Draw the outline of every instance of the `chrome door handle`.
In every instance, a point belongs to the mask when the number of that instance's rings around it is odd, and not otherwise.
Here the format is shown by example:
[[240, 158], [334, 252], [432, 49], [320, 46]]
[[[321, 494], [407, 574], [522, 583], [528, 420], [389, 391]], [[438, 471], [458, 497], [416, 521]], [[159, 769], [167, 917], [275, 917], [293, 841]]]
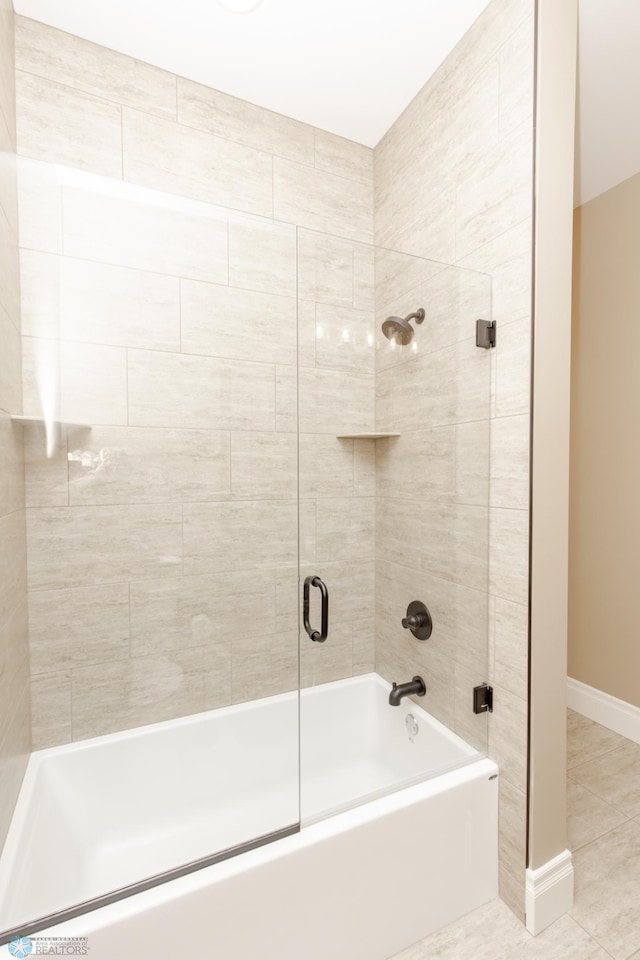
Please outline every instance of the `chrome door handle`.
[[[309, 576], [304, 580], [303, 599], [303, 621], [305, 630], [312, 641], [322, 643], [326, 641], [328, 634], [328, 619], [329, 597], [328, 590], [322, 579], [318, 576]], [[321, 592], [322, 613], [321, 614], [321, 630], [317, 631], [312, 628], [309, 621], [310, 593], [310, 586], [318, 587]]]

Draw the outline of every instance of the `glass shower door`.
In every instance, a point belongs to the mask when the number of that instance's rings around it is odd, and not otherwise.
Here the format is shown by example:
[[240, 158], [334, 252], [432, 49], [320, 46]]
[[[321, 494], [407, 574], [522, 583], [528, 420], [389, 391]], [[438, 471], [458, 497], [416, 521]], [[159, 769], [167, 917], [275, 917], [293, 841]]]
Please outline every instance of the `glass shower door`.
[[[453, 266], [309, 230], [298, 229], [298, 291], [301, 580], [320, 578], [329, 595], [328, 633], [324, 643], [301, 631], [301, 787], [303, 824], [467, 762], [487, 752], [487, 715], [474, 713], [474, 688], [488, 681], [489, 615], [489, 454], [491, 403], [491, 349], [476, 345], [477, 320], [491, 321], [491, 290], [489, 277]], [[422, 710], [444, 747], [422, 751], [428, 736], [412, 736], [413, 721], [422, 724]], [[320, 592], [311, 590], [311, 628], [321, 623]], [[389, 698], [392, 682], [415, 685], [393, 705]], [[428, 631], [406, 619], [420, 613], [423, 604], [432, 623]]]
[[[35, 751], [16, 823], [0, 861], [0, 930], [36, 932], [47, 917], [70, 916], [299, 829], [297, 331], [295, 228], [180, 196], [44, 162], [21, 161], [21, 193], [33, 201], [23, 237], [24, 411]], [[59, 245], [52, 250], [45, 210], [60, 210]]]

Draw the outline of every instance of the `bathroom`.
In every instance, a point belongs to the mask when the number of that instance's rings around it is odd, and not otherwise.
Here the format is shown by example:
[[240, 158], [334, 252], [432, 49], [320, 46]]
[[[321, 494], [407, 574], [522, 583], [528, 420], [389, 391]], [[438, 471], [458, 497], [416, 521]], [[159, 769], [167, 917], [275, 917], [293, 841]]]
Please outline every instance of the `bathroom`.
[[[570, 309], [576, 3], [547, 0], [464, 0], [449, 20], [438, 3], [376, 8], [362, 32], [363, 4], [336, 44], [337, 1], [324, 10], [333, 33], [284, 0], [264, 0], [243, 16], [223, 1], [189, 7], [206, 17], [207, 30], [153, 16], [150, 8], [114, 4], [105, 19], [69, 0], [53, 11], [41, 0], [2, 0], [2, 259], [0, 294], [0, 530], [2, 659], [0, 681], [0, 940], [15, 957], [20, 943], [85, 943], [92, 957], [116, 957], [132, 943], [140, 956], [172, 957], [189, 934], [208, 942], [211, 954], [246, 957], [287, 930], [277, 957], [386, 959], [497, 897], [529, 934], [541, 934], [571, 906], [573, 878], [565, 818], [566, 635]], [[399, 38], [403, 81], [387, 90], [398, 63], [375, 64]], [[413, 57], [406, 38], [432, 26], [433, 41]], [[348, 30], [363, 34], [359, 61]]]

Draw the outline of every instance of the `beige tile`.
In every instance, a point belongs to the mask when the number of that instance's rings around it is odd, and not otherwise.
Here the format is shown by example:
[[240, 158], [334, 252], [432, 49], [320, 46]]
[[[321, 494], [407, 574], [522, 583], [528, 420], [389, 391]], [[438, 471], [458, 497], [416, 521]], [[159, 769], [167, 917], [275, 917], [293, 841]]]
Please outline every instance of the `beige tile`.
[[567, 766], [569, 770], [577, 766], [602, 756], [626, 745], [629, 741], [620, 735], [572, 710], [567, 711]]
[[573, 852], [607, 833], [627, 820], [626, 815], [621, 812], [569, 778], [567, 782], [567, 816], [568, 846]]
[[19, 510], [0, 518], [0, 543], [3, 547], [0, 551], [0, 623], [6, 622], [15, 609], [17, 599], [26, 595], [26, 561], [25, 518], [24, 511]]
[[490, 443], [492, 423], [480, 420], [457, 424], [455, 428], [455, 498], [459, 503], [485, 506], [489, 505], [491, 459], [490, 458]]
[[17, 158], [15, 154], [15, 138], [7, 126], [7, 120], [0, 109], [0, 204], [8, 221], [12, 226], [17, 227], [18, 221], [17, 176]]
[[17, 162], [18, 175], [19, 227], [21, 248], [58, 253], [62, 253], [62, 215], [61, 186], [56, 168], [48, 164], [30, 160], [20, 157]]
[[312, 642], [303, 633], [300, 644], [300, 684], [303, 688], [347, 678], [352, 676], [353, 665], [352, 646], [352, 626], [350, 622], [345, 624], [333, 624], [330, 629], [330, 634], [326, 643], [321, 644]]
[[19, 794], [28, 761], [31, 748], [30, 713], [30, 695], [29, 684], [25, 681], [20, 690], [14, 691], [14, 701], [16, 706], [8, 733], [0, 745], [0, 779], [3, 785], [3, 789], [0, 794], [0, 845], [4, 845], [4, 840], [13, 815], [14, 806]]
[[[296, 367], [276, 365], [275, 370], [275, 416], [276, 430], [288, 433], [295, 433], [299, 430], [298, 393], [298, 372]], [[305, 371], [305, 380], [309, 372]]]
[[79, 740], [191, 714], [203, 710], [205, 701], [204, 664], [204, 651], [199, 648], [171, 652], [149, 657], [126, 660], [75, 668], [72, 673], [73, 740]]
[[239, 500], [257, 500], [296, 499], [298, 490], [298, 462], [297, 439], [295, 434], [275, 433], [242, 432], [231, 434], [231, 484], [232, 498]]
[[4, 516], [17, 510], [24, 506], [25, 499], [24, 480], [24, 463], [23, 430], [21, 426], [11, 421], [5, 412], [0, 412], [0, 516]]
[[491, 474], [490, 493], [492, 506], [520, 509], [527, 509], [529, 504], [529, 417], [525, 416], [498, 418], [491, 421]]
[[[68, 484], [67, 436], [67, 429], [63, 428], [55, 434], [56, 443], [48, 450], [47, 431], [43, 424], [31, 424], [24, 427], [25, 491], [26, 506], [67, 506], [69, 501]], [[87, 436], [88, 430], [73, 433], [74, 441]]]
[[299, 228], [297, 232], [298, 254], [298, 273], [299, 295], [301, 299], [340, 306], [354, 306], [354, 250], [363, 245], [355, 245], [346, 240]]
[[330, 306], [319, 303], [316, 307], [316, 366], [326, 369], [334, 369], [373, 374], [375, 370], [374, 330], [374, 317], [373, 312], [346, 307]]
[[29, 630], [31, 669], [33, 675], [45, 674], [94, 663], [125, 659], [129, 654], [129, 584], [114, 584], [104, 586], [52, 591], [31, 591], [29, 597]]
[[230, 572], [223, 570], [212, 575], [136, 582], [130, 584], [131, 624], [131, 652], [133, 657], [142, 657], [167, 651], [198, 647], [216, 649], [230, 660], [229, 641], [246, 635], [248, 623], [259, 623], [261, 632], [275, 634], [275, 575], [266, 573], [258, 579], [249, 576], [244, 572]]
[[[374, 402], [374, 376], [339, 371], [319, 369], [305, 369], [300, 372], [299, 397], [299, 425], [302, 433], [320, 433], [337, 435], [370, 432], [373, 428]], [[279, 399], [278, 414], [284, 405], [291, 403], [291, 392]]]
[[374, 556], [375, 502], [373, 498], [354, 497], [345, 499], [340, 498], [323, 500], [318, 503], [317, 557], [321, 561], [370, 558]]
[[268, 153], [225, 140], [171, 121], [153, 117], [124, 107], [122, 123], [124, 179], [129, 182], [199, 200], [269, 217], [272, 212], [272, 158]]
[[296, 243], [295, 230], [289, 226], [254, 217], [231, 216], [229, 223], [229, 283], [233, 286], [289, 297], [296, 297]]
[[18, 148], [20, 155], [50, 163], [56, 163], [118, 179], [122, 178], [122, 130], [120, 106], [52, 81], [18, 71], [16, 78]]
[[232, 503], [184, 504], [184, 571], [187, 576], [224, 570], [250, 569], [297, 563], [297, 501], [240, 501]]
[[315, 129], [315, 164], [316, 168], [367, 184], [373, 184], [373, 149], [319, 129]]
[[372, 245], [364, 244], [353, 244], [353, 306], [359, 309], [375, 311], [375, 249]]
[[382, 372], [378, 371], [375, 378], [375, 429], [378, 431], [393, 431], [393, 370], [387, 370]]
[[402, 250], [406, 253], [445, 264], [456, 263], [456, 191], [454, 187], [446, 185], [440, 190], [437, 185], [432, 187], [428, 197], [424, 197], [422, 206], [413, 220], [405, 224], [394, 223], [394, 230], [387, 242], [389, 246]]
[[0, 206], [0, 307], [4, 310], [16, 329], [20, 329], [20, 301], [19, 278], [18, 238], [17, 227], [8, 221], [3, 208]]
[[2, 39], [2, 54], [0, 58], [0, 108], [11, 131], [15, 131], [15, 108], [14, 87], [15, 52], [14, 33], [14, 23], [15, 17], [12, 3], [8, 0], [4, 0], [0, 6], [0, 28]]
[[16, 55], [18, 69], [65, 84], [76, 89], [120, 104], [134, 107], [155, 115], [176, 118], [176, 79], [174, 75], [115, 51], [33, 20], [18, 15], [16, 19]]
[[416, 530], [421, 530], [422, 505], [418, 501], [402, 500], [378, 496], [376, 500], [375, 535], [375, 550], [378, 558], [420, 569], [421, 565], [420, 545], [422, 540], [421, 533], [416, 537]]
[[391, 499], [406, 500], [428, 499], [433, 500], [451, 500], [455, 494], [455, 429], [452, 425], [428, 430], [410, 430], [400, 436], [376, 441], [375, 446], [377, 495]]
[[534, 16], [529, 16], [501, 48], [499, 54], [500, 88], [500, 138], [508, 137], [525, 121], [533, 122], [535, 68], [534, 63], [535, 39], [535, 27]]
[[522, 604], [527, 603], [528, 589], [528, 510], [492, 509], [490, 513], [490, 569], [489, 583], [490, 591], [493, 595]]
[[640, 872], [640, 827], [631, 820], [577, 851], [574, 858], [576, 885], [575, 903], [570, 915], [616, 960], [624, 960], [640, 947], [640, 900], [637, 895], [638, 879]]
[[109, 181], [95, 180], [84, 189], [64, 187], [64, 243], [66, 255], [147, 271], [211, 282], [227, 283], [227, 225], [225, 216], [206, 204], [178, 200], [149, 191], [127, 189], [122, 193], [115, 191]]
[[182, 349], [185, 353], [241, 360], [258, 360], [271, 363], [296, 364], [296, 302], [294, 298], [205, 283], [183, 280], [181, 284], [181, 315]]
[[515, 877], [524, 877], [526, 864], [527, 819], [527, 801], [526, 794], [519, 790], [503, 777], [501, 777], [499, 791], [499, 855], [500, 863]]
[[422, 504], [420, 550], [422, 568], [435, 576], [454, 581], [479, 590], [485, 590], [487, 586], [488, 570], [489, 516], [486, 507], [470, 506], [429, 501]]
[[523, 794], [526, 790], [527, 774], [527, 701], [494, 684], [494, 706], [489, 725], [489, 754], [499, 766], [502, 776]]
[[501, 234], [462, 260], [461, 265], [490, 275], [492, 280], [492, 293], [491, 316], [499, 325], [498, 351], [501, 356], [504, 352], [503, 331], [502, 325], [528, 316], [531, 311], [531, 284], [532, 230], [531, 217], [527, 216], [521, 223]]
[[524, 926], [526, 920], [525, 909], [525, 886], [523, 876], [514, 877], [504, 866], [499, 863], [499, 893], [500, 897], [504, 903], [513, 913], [520, 922]]
[[49, 673], [31, 677], [32, 726], [33, 749], [37, 750], [70, 742], [72, 738], [71, 709], [71, 674], [70, 670], [60, 671], [55, 670]]
[[309, 228], [349, 237], [364, 242], [373, 242], [373, 191], [372, 186], [309, 167], [276, 157], [274, 161], [274, 216], [278, 219]]
[[300, 462], [300, 496], [304, 499], [316, 497], [322, 498], [351, 496], [355, 492], [359, 495], [365, 495], [360, 488], [355, 487], [354, 468], [354, 440], [340, 440], [330, 435], [312, 434], [301, 434], [299, 438]]
[[298, 688], [298, 638], [296, 632], [284, 635], [269, 636], [259, 632], [248, 631], [245, 637], [234, 640], [232, 647], [231, 687], [233, 703], [244, 702], [294, 690]]
[[266, 364], [173, 354], [130, 350], [128, 354], [128, 386], [129, 422], [134, 425], [147, 426], [165, 426], [189, 428], [211, 428], [219, 430], [273, 430], [275, 423], [274, 367]]
[[10, 730], [15, 720], [18, 695], [28, 681], [30, 671], [29, 654], [29, 632], [26, 590], [22, 589], [14, 598], [12, 606], [5, 611], [0, 623], [0, 702], [4, 706], [0, 713], [0, 745], [10, 734]]
[[358, 495], [367, 497], [376, 495], [376, 443], [368, 439], [354, 440], [354, 490]]
[[532, 173], [533, 155], [531, 122], [526, 122], [485, 156], [474, 172], [456, 191], [456, 260], [460, 260], [521, 222], [531, 214], [532, 196]]
[[30, 508], [27, 519], [27, 533], [29, 548], [29, 583], [31, 589], [40, 590], [125, 581], [133, 577], [140, 579], [175, 575], [182, 566], [182, 536], [181, 509], [179, 505], [158, 506], [148, 505], [126, 506], [110, 506], [55, 508]]
[[623, 745], [612, 751], [601, 756], [571, 768], [571, 778], [608, 803], [614, 806], [628, 817], [640, 816], [640, 745], [627, 740]]
[[528, 320], [524, 319], [505, 325], [500, 332], [500, 347], [497, 355], [496, 402], [496, 417], [506, 417], [528, 413], [530, 401], [531, 346], [531, 328]]
[[178, 77], [178, 118], [179, 122], [222, 138], [244, 144], [266, 152], [313, 166], [314, 162], [314, 129], [310, 126], [209, 87]]
[[122, 348], [70, 342], [61, 342], [28, 337], [23, 339], [24, 415], [40, 416], [45, 408], [50, 412], [52, 394], [50, 388], [54, 389], [56, 378], [59, 382], [59, 407], [56, 412], [63, 421], [87, 424], [127, 424], [127, 381], [126, 350]]
[[374, 617], [362, 620], [358, 620], [353, 623], [352, 668], [353, 676], [374, 672], [375, 668], [375, 620]]
[[376, 247], [374, 253], [375, 299], [377, 309], [393, 304], [401, 298], [409, 298], [404, 305], [412, 311], [424, 304], [414, 303], [415, 297], [420, 296], [421, 285], [443, 271], [445, 265], [419, 257], [411, 256], [402, 252]]
[[419, 296], [421, 305], [425, 309], [426, 317], [416, 336], [420, 342], [420, 349], [430, 352], [452, 344], [474, 338], [477, 317], [491, 319], [491, 278], [485, 274], [449, 266], [421, 284]]
[[[36, 252], [23, 251], [21, 258], [22, 334], [37, 336], [59, 336], [65, 340], [89, 342], [99, 344], [165, 350], [180, 350], [180, 294], [178, 278], [114, 266]], [[59, 309], [52, 309], [52, 304], [59, 304]]]
[[528, 699], [529, 652], [528, 647], [528, 609], [526, 605], [513, 602], [497, 597], [495, 601], [494, 634], [494, 658], [493, 679], [500, 686], [523, 699]]
[[153, 503], [228, 499], [231, 494], [231, 471], [230, 438], [227, 432], [124, 427], [95, 427], [85, 436], [72, 435], [69, 440], [69, 501], [71, 505]]
[[450, 924], [397, 955], [393, 960], [425, 960], [433, 958], [442, 958], [442, 960], [488, 960], [496, 955], [496, 945], [501, 943], [509, 946], [515, 957], [517, 950], [529, 936], [524, 928], [501, 900], [497, 899]]
[[451, 659], [440, 655], [428, 644], [413, 640], [396, 641], [378, 634], [376, 638], [376, 671], [390, 682], [404, 680], [416, 675], [423, 676], [428, 691], [424, 697], [412, 698], [417, 704], [451, 729], [455, 729], [455, 664]]

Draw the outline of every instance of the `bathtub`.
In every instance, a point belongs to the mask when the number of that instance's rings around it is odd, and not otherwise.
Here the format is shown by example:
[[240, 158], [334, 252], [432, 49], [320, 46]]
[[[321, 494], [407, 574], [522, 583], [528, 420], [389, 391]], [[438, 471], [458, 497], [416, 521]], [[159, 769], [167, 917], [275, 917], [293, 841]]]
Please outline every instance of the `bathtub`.
[[[123, 955], [168, 960], [194, 949], [208, 957], [241, 960], [383, 960], [497, 895], [497, 767], [410, 700], [395, 708], [388, 705], [389, 684], [374, 674], [310, 688], [269, 698], [33, 753], [0, 863], [0, 931], [43, 938], [82, 938], [92, 960], [112, 960]], [[258, 837], [257, 847], [111, 902], [103, 895], [172, 870], [217, 851], [239, 848]], [[58, 923], [45, 918], [95, 899], [104, 904]], [[274, 834], [280, 839], [259, 845]]]

